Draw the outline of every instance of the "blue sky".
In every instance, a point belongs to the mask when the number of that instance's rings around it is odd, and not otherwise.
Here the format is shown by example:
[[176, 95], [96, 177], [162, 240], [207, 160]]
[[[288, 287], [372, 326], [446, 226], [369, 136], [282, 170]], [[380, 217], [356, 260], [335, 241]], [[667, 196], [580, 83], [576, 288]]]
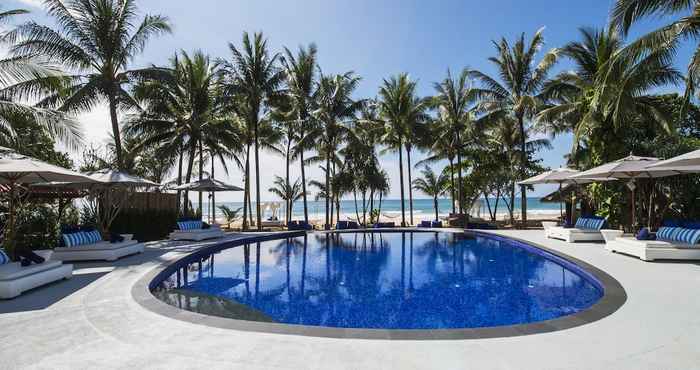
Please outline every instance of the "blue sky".
[[[465, 67], [475, 68], [490, 74], [495, 72], [486, 59], [495, 52], [491, 41], [505, 37], [512, 41], [524, 31], [528, 37], [541, 27], [545, 27], [546, 48], [557, 47], [578, 38], [578, 28], [582, 26], [601, 27], [605, 25], [612, 2], [600, 0], [584, 1], [506, 0], [484, 1], [449, 0], [434, 2], [409, 0], [399, 1], [324, 1], [320, 0], [302, 1], [143, 0], [138, 2], [143, 13], [157, 13], [168, 16], [174, 25], [174, 33], [157, 39], [149, 44], [144, 54], [134, 61], [134, 65], [163, 64], [178, 49], [190, 50], [201, 49], [215, 57], [228, 57], [228, 41], [238, 45], [243, 31], [264, 31], [273, 50], [280, 51], [284, 45], [294, 50], [298, 45], [314, 42], [318, 45], [320, 66], [326, 74], [352, 70], [364, 77], [357, 97], [374, 97], [383, 78], [405, 71], [419, 81], [419, 93], [426, 96], [433, 93], [433, 83], [443, 78], [448, 68], [458, 71]], [[109, 128], [107, 110], [103, 107], [80, 117], [89, 141], [101, 143], [107, 135]], [[553, 139], [554, 149], [538, 153], [548, 167], [558, 167], [564, 163], [563, 156], [570, 149], [571, 139], [567, 135]], [[282, 175], [284, 171], [283, 160], [279, 157], [267, 154], [261, 156], [265, 177], [260, 185], [266, 190], [272, 182], [270, 173]], [[42, 13], [40, 0], [5, 0], [6, 8], [22, 6], [33, 11], [32, 18], [40, 22], [50, 22]], [[392, 177], [392, 197], [399, 197], [397, 155], [387, 155], [380, 159]], [[632, 36], [647, 32], [659, 25], [661, 20], [651, 20], [634, 27]], [[691, 54], [684, 48], [677, 59], [678, 68], [682, 69]], [[241, 184], [241, 174], [234, 169], [227, 178], [231, 183]], [[220, 200], [241, 200], [240, 193], [216, 196]], [[542, 185], [532, 195], [540, 195], [552, 189]], [[321, 178], [321, 172], [317, 169], [311, 169], [311, 176]], [[556, 70], [569, 69], [569, 64], [563, 61]], [[271, 195], [264, 193], [263, 199], [273, 199]]]

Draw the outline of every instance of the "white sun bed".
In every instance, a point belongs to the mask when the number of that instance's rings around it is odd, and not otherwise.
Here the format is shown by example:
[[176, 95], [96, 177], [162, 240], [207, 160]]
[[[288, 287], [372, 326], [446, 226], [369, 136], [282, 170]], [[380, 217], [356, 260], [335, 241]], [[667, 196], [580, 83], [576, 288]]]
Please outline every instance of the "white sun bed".
[[200, 241], [210, 239], [219, 238], [225, 236], [225, 233], [221, 229], [219, 225], [211, 225], [210, 229], [201, 229], [179, 230], [172, 231], [168, 239], [173, 240]]
[[65, 247], [55, 248], [51, 259], [61, 261], [96, 261], [98, 260], [113, 261], [123, 257], [144, 252], [144, 244], [134, 240], [125, 240], [118, 243], [111, 243], [107, 241], [103, 241], [93, 244], [70, 247]]
[[545, 230], [546, 236], [549, 238], [563, 240], [570, 243], [574, 242], [595, 241], [604, 241], [604, 237], [599, 230], [595, 230], [574, 228], [566, 228], [559, 226], [550, 227]]
[[60, 261], [48, 260], [41, 264], [33, 264], [24, 268], [17, 262], [0, 265], [0, 299], [10, 299], [18, 296], [24, 292], [59, 280], [68, 279], [72, 277], [73, 266], [69, 264], [64, 264]]
[[694, 244], [688, 244], [677, 242], [672, 242], [657, 240], [638, 240], [633, 237], [620, 237], [606, 243], [606, 249], [612, 252], [620, 253], [637, 257], [645, 261], [653, 261], [659, 259], [686, 260], [696, 260], [700, 259], [700, 245]]

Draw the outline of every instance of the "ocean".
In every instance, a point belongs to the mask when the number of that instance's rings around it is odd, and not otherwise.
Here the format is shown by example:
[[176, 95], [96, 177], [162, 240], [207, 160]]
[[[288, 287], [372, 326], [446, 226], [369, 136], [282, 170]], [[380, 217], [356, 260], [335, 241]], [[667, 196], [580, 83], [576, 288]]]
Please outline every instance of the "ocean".
[[[533, 214], [547, 214], [558, 213], [559, 209], [559, 203], [546, 203], [540, 202], [540, 198], [536, 197], [529, 197], [527, 200], [528, 213]], [[413, 203], [414, 209], [414, 215], [419, 216], [434, 215], [434, 205], [432, 199], [414, 199]], [[382, 213], [388, 217], [399, 216], [401, 213], [401, 202], [397, 199], [386, 199], [382, 201]], [[325, 217], [325, 201], [311, 201], [308, 203], [309, 219], [321, 219]], [[354, 217], [355, 213], [355, 205], [354, 200], [341, 200], [341, 214]], [[451, 201], [448, 199], [438, 199], [439, 216], [445, 216], [451, 212]], [[303, 218], [303, 202], [299, 201], [294, 203], [292, 214], [292, 219], [299, 219]], [[243, 202], [216, 202], [217, 207], [223, 205], [236, 209], [243, 206]], [[482, 218], [488, 218], [488, 210], [483, 199], [481, 200], [482, 206], [480, 212]], [[285, 213], [283, 200], [275, 201], [282, 205], [277, 216], [281, 219], [285, 219]], [[502, 215], [508, 212], [502, 200], [499, 204], [498, 213]], [[515, 212], [519, 214], [520, 208], [520, 198], [516, 199]], [[203, 209], [206, 216], [209, 209], [209, 202], [203, 202]], [[267, 218], [271, 216], [271, 210], [265, 210], [263, 217]], [[362, 210], [361, 200], [358, 199], [358, 207], [361, 216]], [[409, 212], [408, 199], [405, 206], [407, 217]], [[222, 216], [221, 211], [217, 208], [216, 214], [218, 218]], [[492, 209], [496, 199], [490, 199]], [[196, 201], [192, 206], [197, 207]], [[262, 203], [271, 203], [269, 200]], [[375, 208], [379, 205], [375, 204]]]

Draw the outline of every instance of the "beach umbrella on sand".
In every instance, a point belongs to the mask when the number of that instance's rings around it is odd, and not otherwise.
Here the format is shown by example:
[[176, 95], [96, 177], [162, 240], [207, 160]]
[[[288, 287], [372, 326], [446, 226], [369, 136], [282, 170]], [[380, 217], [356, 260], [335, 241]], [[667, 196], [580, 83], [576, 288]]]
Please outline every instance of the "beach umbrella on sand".
[[[550, 170], [525, 180], [518, 182], [518, 185], [554, 184], [558, 184], [559, 188], [559, 193], [561, 194], [563, 184], [582, 184], [591, 182], [591, 180], [583, 179], [575, 180], [570, 177], [579, 173], [581, 173], [577, 170], [563, 167], [551, 170]], [[560, 201], [560, 215], [563, 219], [563, 202]]]
[[[212, 179], [204, 179], [202, 180], [196, 181], [181, 185], [174, 188], [174, 190], [186, 191], [205, 192], [216, 193], [214, 192], [218, 192], [243, 191], [243, 189], [234, 185], [228, 184], [218, 180]], [[215, 203], [212, 197], [211, 212], [212, 221], [215, 221]]]
[[15, 215], [17, 204], [25, 190], [22, 186], [37, 183], [76, 181], [91, 183], [96, 182], [88, 177], [77, 172], [43, 162], [36, 159], [13, 152], [9, 149], [0, 147], [0, 183], [5, 184], [9, 187], [9, 216], [6, 228], [4, 245], [14, 258], [14, 249]]
[[661, 162], [658, 158], [648, 157], [640, 157], [632, 155], [588, 170], [572, 176], [571, 179], [578, 180], [586, 179], [596, 181], [602, 181], [614, 179], [629, 179], [627, 186], [631, 191], [632, 227], [636, 224], [635, 214], [635, 191], [636, 187], [635, 180], [641, 178], [659, 178], [677, 175], [683, 173], [680, 171], [649, 167]]
[[696, 150], [667, 160], [661, 161], [648, 167], [651, 169], [677, 171], [685, 173], [700, 173], [700, 150]]

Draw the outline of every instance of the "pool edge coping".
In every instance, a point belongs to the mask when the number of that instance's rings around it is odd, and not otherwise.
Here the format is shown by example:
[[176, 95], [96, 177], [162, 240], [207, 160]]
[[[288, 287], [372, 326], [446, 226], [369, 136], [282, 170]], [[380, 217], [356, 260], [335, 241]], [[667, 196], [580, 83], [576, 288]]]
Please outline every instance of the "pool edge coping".
[[324, 327], [250, 321], [208, 315], [182, 309], [163, 302], [150, 293], [153, 281], [170, 267], [191, 256], [205, 254], [246, 244], [306, 235], [303, 231], [249, 236], [214, 244], [205, 244], [200, 248], [187, 253], [174, 254], [171, 259], [160, 262], [137, 281], [131, 288], [131, 297], [143, 308], [160, 315], [189, 323], [225, 329], [272, 334], [294, 335], [338, 339], [395, 340], [464, 340], [514, 337], [554, 332], [569, 329], [596, 322], [616, 312], [627, 300], [626, 291], [616, 279], [602, 270], [586, 262], [566, 254], [525, 239], [489, 232], [473, 230], [437, 229], [412, 229], [370, 230], [354, 230], [353, 232], [371, 231], [408, 232], [414, 231], [464, 233], [509, 239], [540, 249], [575, 265], [598, 280], [603, 287], [603, 296], [589, 308], [574, 314], [548, 320], [524, 324], [478, 328], [450, 329], [360, 329]]

